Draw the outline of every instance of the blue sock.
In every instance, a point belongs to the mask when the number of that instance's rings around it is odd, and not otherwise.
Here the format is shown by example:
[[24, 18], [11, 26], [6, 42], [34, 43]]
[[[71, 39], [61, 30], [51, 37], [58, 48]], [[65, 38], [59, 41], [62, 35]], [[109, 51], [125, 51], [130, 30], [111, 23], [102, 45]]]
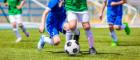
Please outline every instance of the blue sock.
[[118, 39], [116, 34], [115, 31], [112, 31], [111, 34], [111, 36], [114, 42], [118, 42]]

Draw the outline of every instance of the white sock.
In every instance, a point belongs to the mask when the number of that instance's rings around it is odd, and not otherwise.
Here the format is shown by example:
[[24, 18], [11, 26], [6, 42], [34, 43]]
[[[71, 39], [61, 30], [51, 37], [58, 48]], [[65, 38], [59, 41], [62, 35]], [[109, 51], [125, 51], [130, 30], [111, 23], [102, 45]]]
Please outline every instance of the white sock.
[[80, 35], [80, 33], [79, 29], [76, 28], [74, 31], [74, 35]]
[[45, 42], [51, 45], [54, 45], [54, 43], [52, 39], [48, 37], [44, 37], [44, 42]]
[[13, 30], [15, 33], [17, 38], [20, 38], [21, 36], [18, 31], [18, 28], [14, 28]]
[[72, 39], [73, 32], [69, 30], [70, 31], [66, 31], [66, 41], [68, 41]]
[[125, 29], [126, 25], [125, 27], [125, 24], [122, 24], [121, 26], [121, 30]]

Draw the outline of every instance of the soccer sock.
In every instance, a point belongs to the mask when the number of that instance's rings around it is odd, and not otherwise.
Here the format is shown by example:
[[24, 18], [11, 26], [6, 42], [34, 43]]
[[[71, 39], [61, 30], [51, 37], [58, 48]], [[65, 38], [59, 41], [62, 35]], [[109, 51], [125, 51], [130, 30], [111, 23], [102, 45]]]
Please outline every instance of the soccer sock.
[[69, 30], [70, 31], [66, 31], [66, 41], [68, 41], [72, 39], [73, 32]]
[[27, 34], [26, 29], [23, 24], [22, 26], [20, 26], [22, 30], [26, 35], [26, 32]]
[[45, 42], [51, 45], [54, 45], [54, 43], [52, 39], [48, 37], [44, 37], [46, 36], [42, 37], [44, 38], [44, 42]]
[[15, 33], [17, 38], [21, 37], [21, 36], [18, 31], [18, 28], [14, 28], [13, 30]]
[[79, 41], [80, 32], [79, 29], [75, 29], [74, 34], [74, 41], [75, 39], [78, 43]]
[[121, 30], [125, 29], [126, 25], [124, 24], [121, 25]]
[[114, 42], [117, 42], [118, 39], [116, 34], [114, 30], [112, 31], [111, 32], [111, 36]]
[[95, 47], [93, 46], [94, 44], [94, 40], [93, 35], [91, 30], [86, 30], [86, 34], [88, 38], [88, 41], [90, 48]]

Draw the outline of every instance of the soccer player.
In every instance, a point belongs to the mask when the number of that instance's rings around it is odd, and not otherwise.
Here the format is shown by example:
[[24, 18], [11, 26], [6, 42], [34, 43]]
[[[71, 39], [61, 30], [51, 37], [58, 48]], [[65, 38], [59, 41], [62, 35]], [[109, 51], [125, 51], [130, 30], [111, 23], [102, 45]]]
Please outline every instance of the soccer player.
[[67, 17], [69, 25], [71, 31], [75, 31], [73, 30], [77, 29], [77, 22], [81, 22], [83, 27], [86, 32], [86, 35], [88, 39], [89, 47], [89, 54], [96, 54], [96, 50], [94, 46], [94, 41], [92, 40], [94, 40], [90, 25], [89, 20], [90, 20], [89, 17], [87, 4], [87, 0], [65, 0], [65, 6], [67, 13]]
[[[66, 39], [67, 41], [72, 39], [72, 34], [73, 36], [72, 32], [69, 31], [69, 24], [67, 24], [66, 19], [66, 12], [64, 7], [63, 4], [64, 1], [62, 0], [50, 0], [48, 3], [48, 4], [45, 11], [43, 12], [42, 19], [39, 29], [42, 34], [45, 28], [46, 28], [47, 31], [50, 36], [51, 37], [47, 37], [43, 35], [41, 35], [40, 40], [39, 40], [37, 48], [40, 49], [42, 49], [43, 48], [45, 43], [47, 43], [53, 45], [58, 45], [60, 42], [59, 32], [65, 33], [66, 30]], [[74, 35], [76, 36], [74, 36], [75, 38], [73, 39], [78, 40], [79, 38], [79, 33], [76, 33], [75, 31]], [[78, 30], [77, 30], [78, 32], [80, 31]]]
[[22, 39], [22, 38], [19, 32], [18, 31], [18, 25], [20, 27], [27, 37], [29, 37], [29, 33], [27, 32], [25, 27], [22, 22], [22, 15], [21, 17], [22, 12], [22, 8], [25, 2], [24, 0], [4, 0], [5, 5], [8, 6], [8, 11], [10, 23], [12, 24], [13, 30], [15, 32], [17, 39], [16, 38], [16, 43], [20, 42]]
[[106, 5], [107, 7], [107, 21], [109, 25], [109, 29], [111, 34], [110, 33], [112, 40], [112, 44], [110, 45], [115, 46], [117, 46], [118, 40], [117, 36], [114, 30], [115, 29], [119, 30], [123, 30], [123, 28], [128, 36], [130, 33], [130, 29], [127, 23], [122, 23], [122, 19], [123, 15], [122, 17], [123, 13], [123, 4], [126, 3], [126, 0], [104, 0], [103, 7], [101, 12], [100, 19], [102, 20], [103, 13]]

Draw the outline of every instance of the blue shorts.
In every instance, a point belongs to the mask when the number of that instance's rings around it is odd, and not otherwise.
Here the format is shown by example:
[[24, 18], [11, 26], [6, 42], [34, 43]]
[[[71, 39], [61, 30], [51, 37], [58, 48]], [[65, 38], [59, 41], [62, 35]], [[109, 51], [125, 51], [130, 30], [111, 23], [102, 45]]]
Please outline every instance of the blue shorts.
[[123, 15], [122, 11], [111, 11], [110, 7], [109, 9], [108, 7], [107, 16], [107, 20], [108, 24], [118, 25], [118, 26], [122, 25], [122, 17]]
[[60, 32], [64, 33], [66, 31], [63, 30], [63, 26], [65, 22], [66, 16], [63, 16], [59, 17], [58, 15], [56, 16], [49, 14], [48, 15], [46, 23], [46, 29], [48, 33], [50, 36], [51, 39], [53, 37], [60, 34], [58, 33]]

